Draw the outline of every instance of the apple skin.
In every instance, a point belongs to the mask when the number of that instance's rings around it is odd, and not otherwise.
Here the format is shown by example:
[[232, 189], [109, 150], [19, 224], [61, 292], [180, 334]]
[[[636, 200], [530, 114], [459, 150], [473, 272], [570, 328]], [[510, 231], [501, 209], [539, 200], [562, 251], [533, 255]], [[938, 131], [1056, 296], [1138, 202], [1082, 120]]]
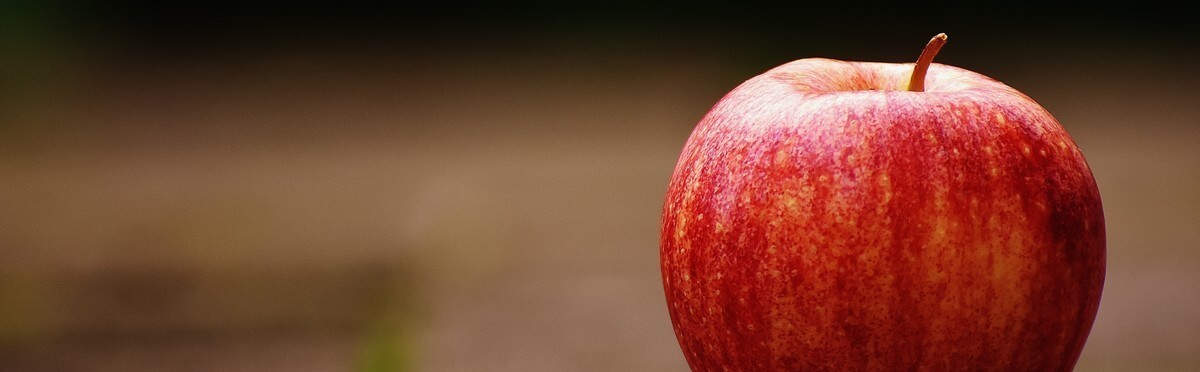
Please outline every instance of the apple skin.
[[744, 82], [718, 102], [697, 126], [684, 147], [668, 187], [661, 228], [660, 254], [663, 282], [672, 323], [688, 364], [695, 371], [1027, 370], [1069, 371], [1078, 359], [1098, 309], [1105, 272], [1105, 229], [1100, 195], [1090, 168], [1075, 143], [1047, 111], [1019, 91], [980, 74], [943, 64], [930, 65], [925, 92], [904, 91], [914, 65], [803, 59], [783, 65]]

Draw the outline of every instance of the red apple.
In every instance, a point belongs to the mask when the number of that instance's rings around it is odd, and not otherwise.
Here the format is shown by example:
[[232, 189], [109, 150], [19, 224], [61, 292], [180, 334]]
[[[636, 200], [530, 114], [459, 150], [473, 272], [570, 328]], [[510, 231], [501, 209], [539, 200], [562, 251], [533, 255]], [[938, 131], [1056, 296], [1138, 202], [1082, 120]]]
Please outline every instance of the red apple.
[[1053, 116], [1030, 98], [1005, 84], [962, 68], [930, 63], [946, 36], [938, 34], [915, 65], [804, 59], [788, 63], [748, 80], [723, 97], [698, 124], [683, 149], [667, 190], [661, 229], [661, 266], [670, 317], [689, 366], [696, 371], [839, 370], [954, 370], [1071, 371], [1080, 354], [1098, 308], [1105, 273], [1105, 230], [1100, 196], [1090, 168], [1076, 145]]

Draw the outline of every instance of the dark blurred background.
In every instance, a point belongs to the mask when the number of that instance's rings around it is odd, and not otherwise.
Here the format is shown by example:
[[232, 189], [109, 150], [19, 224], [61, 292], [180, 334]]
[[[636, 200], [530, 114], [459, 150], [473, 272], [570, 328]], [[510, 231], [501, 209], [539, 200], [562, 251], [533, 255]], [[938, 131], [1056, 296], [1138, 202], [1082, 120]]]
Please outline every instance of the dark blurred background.
[[488, 6], [357, 7], [341, 3], [277, 5], [213, 2], [173, 4], [49, 2], [0, 5], [0, 371], [278, 370], [301, 371], [686, 371], [667, 316], [658, 271], [658, 222], [663, 193], [679, 151], [694, 124], [722, 95], [747, 78], [790, 60], [814, 57], [911, 63], [932, 34], [946, 31], [951, 39], [937, 61], [984, 73], [1023, 91], [1055, 114], [1084, 150], [1100, 183], [1108, 225], [1109, 272], [1101, 309], [1078, 369], [1087, 371], [1200, 370], [1200, 78], [1200, 36], [1185, 12], [1122, 10], [1118, 17], [1009, 8], [951, 12], [901, 12], [899, 3], [872, 13], [771, 6], [709, 7], [622, 2]]

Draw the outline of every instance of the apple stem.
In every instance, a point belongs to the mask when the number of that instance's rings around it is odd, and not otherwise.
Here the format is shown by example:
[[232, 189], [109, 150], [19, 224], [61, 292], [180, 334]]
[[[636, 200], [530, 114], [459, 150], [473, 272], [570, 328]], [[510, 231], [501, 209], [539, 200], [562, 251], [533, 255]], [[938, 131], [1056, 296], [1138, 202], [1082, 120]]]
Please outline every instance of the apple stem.
[[929, 67], [937, 53], [947, 41], [947, 35], [944, 33], [939, 33], [930, 40], [920, 55], [914, 67], [908, 86], [908, 91], [919, 92], [923, 92], [924, 88], [925, 78]]

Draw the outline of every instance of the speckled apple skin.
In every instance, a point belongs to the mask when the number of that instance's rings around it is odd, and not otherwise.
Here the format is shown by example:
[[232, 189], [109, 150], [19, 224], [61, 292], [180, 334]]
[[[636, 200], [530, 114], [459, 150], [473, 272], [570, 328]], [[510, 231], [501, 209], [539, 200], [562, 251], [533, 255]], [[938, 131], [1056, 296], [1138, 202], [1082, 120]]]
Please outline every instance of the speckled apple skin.
[[942, 370], [1068, 371], [1077, 361], [1098, 309], [1105, 272], [1105, 228], [1100, 196], [1090, 169], [1075, 143], [1047, 111], [1018, 91], [982, 75], [948, 65], [932, 64], [924, 93], [903, 91], [913, 64], [860, 63], [807, 58], [787, 64], [750, 79], [729, 93], [701, 120], [686, 143], [669, 184], [663, 214], [660, 251], [663, 283], [674, 330], [690, 367], [697, 371], [855, 371]]

